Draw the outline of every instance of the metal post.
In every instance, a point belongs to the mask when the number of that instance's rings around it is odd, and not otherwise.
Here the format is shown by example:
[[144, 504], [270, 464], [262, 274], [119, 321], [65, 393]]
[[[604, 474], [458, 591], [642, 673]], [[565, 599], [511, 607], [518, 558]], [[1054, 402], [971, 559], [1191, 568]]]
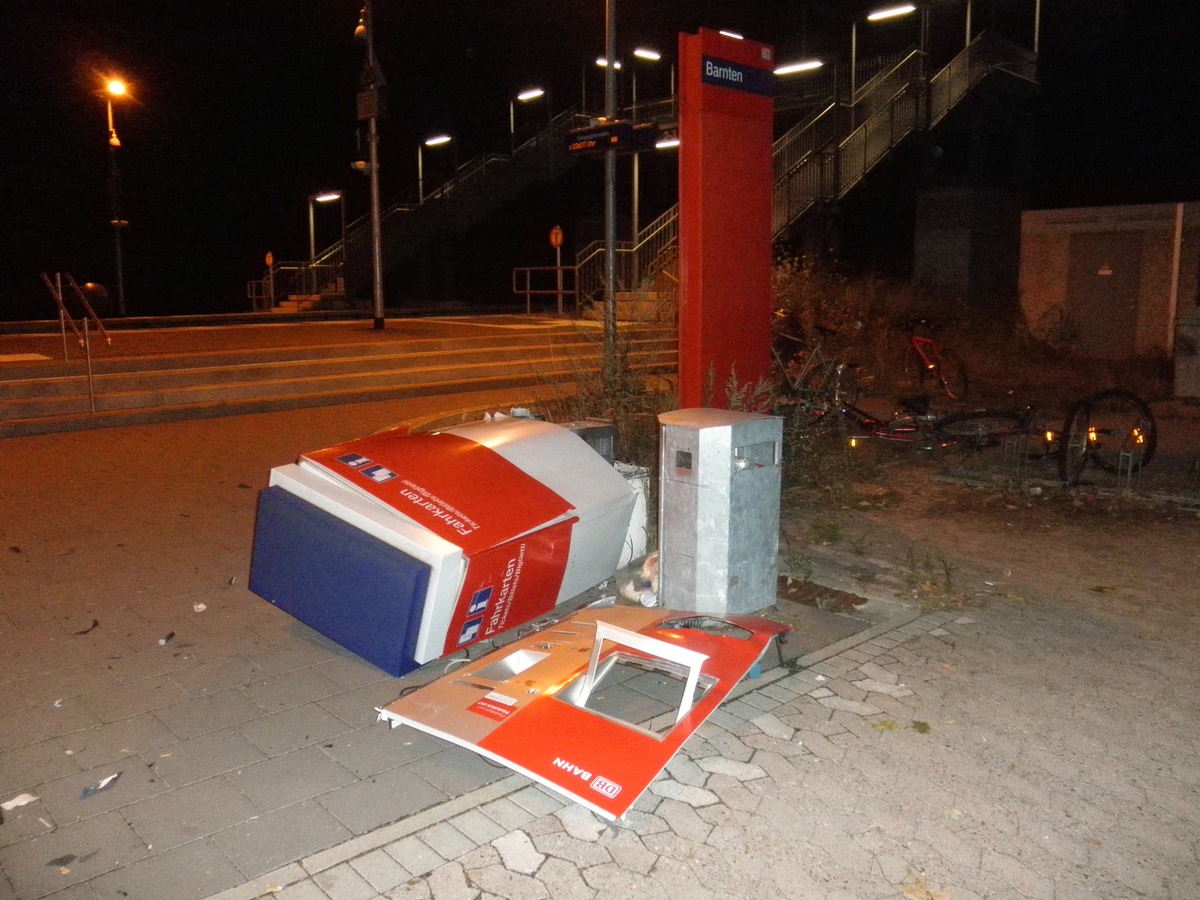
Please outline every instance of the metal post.
[[382, 250], [381, 231], [378, 140], [377, 116], [371, 116], [368, 127], [369, 162], [370, 168], [370, 208], [372, 243], [373, 301], [374, 330], [381, 330], [385, 329], [385, 312], [382, 279]]
[[[119, 172], [116, 151], [120, 146], [120, 141], [115, 129], [111, 95], [106, 100], [110, 170], [110, 184], [111, 216], [110, 223], [114, 230], [114, 241], [116, 264], [118, 314], [123, 317], [126, 313], [124, 288], [123, 259], [121, 229], [125, 223], [120, 216], [120, 199]], [[110, 95], [112, 90], [112, 85], [120, 82], [110, 82]]]
[[383, 113], [384, 99], [383, 92], [386, 82], [375, 54], [372, 0], [364, 0], [363, 15], [355, 34], [366, 38], [366, 58], [360, 79], [360, 89], [357, 97], [359, 121], [366, 119], [368, 126], [368, 164], [372, 250], [373, 301], [374, 330], [383, 330], [385, 326], [385, 313], [382, 278], [382, 242], [380, 204], [378, 118]]
[[[604, 185], [605, 276], [604, 296], [606, 305], [605, 326], [605, 352], [604, 367], [606, 380], [615, 377], [617, 316], [616, 305], [616, 152], [610, 148], [605, 154]], [[610, 122], [616, 118], [616, 36], [615, 32], [616, 0], [606, 0], [606, 57], [608, 64], [605, 68], [605, 115]]]
[[856, 89], [857, 44], [857, 21], [852, 22], [850, 60], [850, 72], [849, 76], [850, 90], [849, 101], [851, 105], [854, 103], [854, 97]]
[[90, 334], [89, 330], [88, 317], [84, 315], [83, 320], [83, 342], [85, 351], [87, 379], [88, 387], [90, 410], [93, 415], [96, 413], [92, 359], [90, 347]]
[[314, 203], [314, 198], [310, 195], [308, 198], [308, 221], [309, 243], [309, 258], [310, 265], [315, 259], [315, 226]]
[[561, 246], [555, 248], [556, 260], [556, 282], [557, 304], [558, 316], [563, 316], [563, 273], [561, 259]]

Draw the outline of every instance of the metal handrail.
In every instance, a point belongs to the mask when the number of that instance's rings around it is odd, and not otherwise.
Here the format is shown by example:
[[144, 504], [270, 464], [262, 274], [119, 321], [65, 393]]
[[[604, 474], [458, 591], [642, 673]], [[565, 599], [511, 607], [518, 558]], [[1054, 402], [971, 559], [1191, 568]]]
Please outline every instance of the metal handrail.
[[[557, 296], [557, 313], [561, 316], [564, 312], [563, 298], [568, 295], [574, 297], [574, 312], [579, 313], [579, 295], [575, 286], [577, 270], [575, 266], [543, 266], [539, 267], [519, 267], [513, 269], [513, 292], [525, 298], [526, 313], [530, 314], [532, 310], [532, 296]], [[537, 288], [533, 286], [537, 275], [554, 275], [554, 286], [550, 288]], [[569, 276], [570, 284], [568, 285], [566, 276]]]
[[41, 273], [42, 279], [56, 303], [60, 313], [60, 325], [64, 330], [64, 343], [65, 341], [65, 327], [68, 322], [80, 345], [85, 346], [86, 339], [74, 322], [73, 318], [66, 308], [62, 283], [64, 277], [80, 303], [84, 313], [80, 320], [86, 325], [88, 319], [95, 322], [97, 329], [104, 338], [107, 345], [112, 343], [110, 335], [85, 294], [70, 273], [56, 273], [56, 282], [52, 282], [46, 273]]

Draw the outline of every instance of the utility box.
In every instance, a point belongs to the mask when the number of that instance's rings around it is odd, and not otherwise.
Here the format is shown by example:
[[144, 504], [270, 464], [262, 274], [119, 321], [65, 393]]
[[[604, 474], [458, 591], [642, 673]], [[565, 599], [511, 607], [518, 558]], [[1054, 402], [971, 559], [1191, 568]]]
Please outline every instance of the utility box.
[[716, 409], [694, 408], [661, 414], [659, 518], [660, 568], [659, 601], [665, 608], [713, 614], [743, 614], [775, 604], [781, 482], [782, 420], [778, 417]]

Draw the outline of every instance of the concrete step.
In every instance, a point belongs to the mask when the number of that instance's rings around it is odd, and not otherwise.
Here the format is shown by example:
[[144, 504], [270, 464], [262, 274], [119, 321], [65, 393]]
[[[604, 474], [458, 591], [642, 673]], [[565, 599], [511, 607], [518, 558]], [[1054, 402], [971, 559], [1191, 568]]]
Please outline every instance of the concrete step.
[[[193, 418], [451, 392], [480, 387], [514, 387], [578, 382], [599, 371], [603, 344], [595, 331], [581, 334], [577, 328], [544, 333], [474, 334], [468, 339], [425, 339], [376, 344], [273, 348], [153, 354], [94, 361], [90, 396], [87, 374], [76, 365], [45, 362], [39, 366], [17, 365], [22, 377], [13, 379], [13, 367], [4, 367], [0, 395], [0, 437]], [[622, 330], [632, 368], [648, 373], [672, 373], [677, 367], [674, 331], [647, 327]]]
[[[676, 317], [676, 294], [669, 292], [643, 291], [635, 292], [618, 292], [615, 297], [618, 321], [626, 323], [635, 323], [645, 326], [650, 326], [675, 323]], [[603, 301], [597, 301], [585, 311], [584, 315], [588, 320], [601, 321], [605, 319], [607, 304]]]

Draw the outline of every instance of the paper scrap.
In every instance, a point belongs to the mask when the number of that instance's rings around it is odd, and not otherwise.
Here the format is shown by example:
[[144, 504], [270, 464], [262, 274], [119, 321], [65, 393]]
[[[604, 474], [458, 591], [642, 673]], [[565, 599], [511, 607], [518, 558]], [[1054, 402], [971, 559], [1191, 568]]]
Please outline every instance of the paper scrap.
[[5, 802], [0, 803], [0, 809], [7, 811], [26, 805], [37, 800], [37, 796], [30, 793], [22, 793]]
[[104, 778], [95, 785], [85, 788], [82, 793], [80, 799], [86, 799], [112, 786], [121, 775], [121, 771]]

